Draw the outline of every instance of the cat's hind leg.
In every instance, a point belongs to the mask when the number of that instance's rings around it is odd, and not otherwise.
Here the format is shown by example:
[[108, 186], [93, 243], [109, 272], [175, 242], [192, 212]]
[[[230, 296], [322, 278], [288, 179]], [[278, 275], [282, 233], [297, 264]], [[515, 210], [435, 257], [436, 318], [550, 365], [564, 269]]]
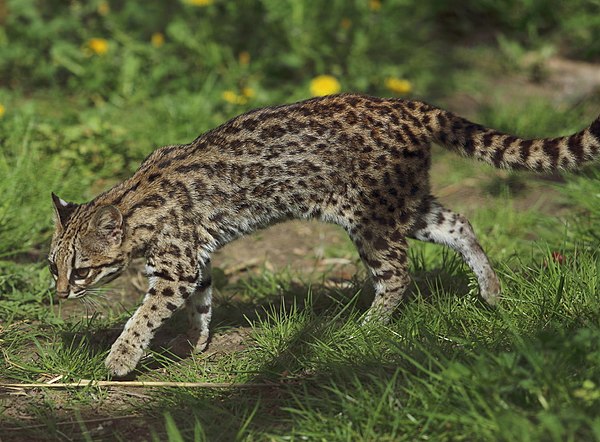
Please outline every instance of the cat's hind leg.
[[489, 260], [478, 242], [472, 227], [468, 220], [462, 215], [453, 212], [434, 201], [430, 206], [429, 211], [421, 218], [417, 228], [410, 233], [409, 237], [424, 241], [446, 245], [460, 253], [467, 264], [476, 275], [482, 296], [488, 303], [493, 305], [498, 301], [500, 294], [500, 283], [490, 264]]
[[408, 273], [407, 244], [400, 228], [396, 230], [385, 228], [372, 230], [364, 229], [360, 232], [350, 232], [353, 241], [357, 247], [362, 260], [370, 275], [375, 293], [374, 299], [366, 315], [365, 322], [376, 320], [386, 322], [390, 320], [391, 316], [402, 300], [411, 280]]

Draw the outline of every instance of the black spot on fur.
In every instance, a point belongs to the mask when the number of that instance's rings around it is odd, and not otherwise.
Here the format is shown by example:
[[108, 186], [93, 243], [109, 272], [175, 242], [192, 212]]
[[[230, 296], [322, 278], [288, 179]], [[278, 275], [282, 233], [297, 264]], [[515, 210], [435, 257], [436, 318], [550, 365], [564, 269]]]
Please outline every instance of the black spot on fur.
[[505, 148], [497, 148], [494, 152], [492, 157], [492, 161], [495, 167], [499, 167], [501, 166], [504, 159]]
[[553, 167], [557, 166], [559, 155], [559, 139], [552, 139], [546, 140], [543, 144], [543, 148], [544, 152], [549, 159]]
[[483, 136], [482, 143], [485, 148], [489, 148], [492, 146], [494, 138], [495, 138], [496, 134], [489, 132]]
[[198, 305], [200, 306], [196, 306], [196, 311], [200, 314], [205, 314], [209, 312], [210, 308], [210, 306], [208, 305]]
[[568, 146], [569, 150], [573, 155], [578, 163], [584, 161], [584, 152], [582, 142], [582, 134], [576, 134], [568, 137]]
[[373, 247], [377, 250], [384, 250], [388, 248], [389, 247], [389, 243], [388, 242], [385, 238], [381, 237], [377, 237], [373, 243]]
[[200, 290], [204, 290], [211, 286], [212, 282], [212, 279], [210, 278], [203, 280], [197, 285], [197, 289]]
[[503, 141], [503, 144], [504, 148], [507, 148], [511, 146], [517, 139], [516, 137], [508, 135]]
[[183, 299], [187, 299], [188, 298], [190, 294], [188, 288], [185, 286], [179, 286], [178, 289]]
[[174, 281], [174, 279], [168, 272], [164, 271], [155, 271], [149, 276], [153, 276], [158, 278], [165, 279], [169, 281]]
[[520, 147], [519, 156], [520, 154], [520, 162], [524, 165], [527, 161], [530, 155], [530, 150], [533, 143], [533, 140], [526, 140], [521, 142]]

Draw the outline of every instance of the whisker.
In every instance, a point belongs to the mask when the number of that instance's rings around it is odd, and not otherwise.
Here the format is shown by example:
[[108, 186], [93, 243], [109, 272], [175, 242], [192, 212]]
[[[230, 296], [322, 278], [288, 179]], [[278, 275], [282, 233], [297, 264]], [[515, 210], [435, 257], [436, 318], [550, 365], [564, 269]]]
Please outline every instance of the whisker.
[[87, 292], [98, 293], [107, 293], [113, 291], [114, 289], [98, 287], [92, 287], [87, 289]]
[[102, 308], [102, 306], [97, 300], [93, 298], [89, 298], [88, 301], [92, 305], [93, 305], [95, 310], [98, 310]]
[[115, 290], [114, 289], [101, 287], [95, 287], [91, 288], [88, 288], [87, 290], [88, 292], [101, 293], [106, 293], [110, 292]]
[[92, 291], [88, 291], [88, 293], [87, 300], [94, 305], [97, 310], [107, 306], [109, 305], [109, 300], [108, 298], [105, 294], [101, 293], [96, 293]]
[[102, 308], [102, 305], [97, 301], [93, 299], [90, 299], [91, 304], [95, 307], [95, 310], [98, 310]]
[[97, 295], [102, 296], [107, 296], [105, 295], [109, 292], [107, 291], [99, 291], [92, 289], [88, 289], [87, 292], [89, 294]]
[[91, 296], [89, 297], [95, 297], [93, 298], [99, 299], [108, 300], [108, 295], [107, 297], [105, 293], [97, 293], [92, 292], [88, 294]]
[[80, 297], [82, 298], [77, 298], [81, 303], [84, 307], [87, 315], [89, 314], [90, 310], [92, 310], [90, 304], [89, 305], [89, 300], [85, 297]]

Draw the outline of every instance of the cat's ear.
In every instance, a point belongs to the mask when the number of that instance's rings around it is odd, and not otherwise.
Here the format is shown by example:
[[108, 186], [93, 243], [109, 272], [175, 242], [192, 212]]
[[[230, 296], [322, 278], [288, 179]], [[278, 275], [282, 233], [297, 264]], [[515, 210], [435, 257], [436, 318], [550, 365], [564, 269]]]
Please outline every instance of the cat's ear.
[[60, 227], [64, 228], [68, 220], [78, 206], [77, 204], [72, 203], [65, 201], [56, 195], [57, 194], [52, 193], [52, 199], [54, 206], [56, 218], [56, 222]]
[[91, 220], [91, 228], [102, 238], [108, 240], [109, 243], [113, 245], [120, 245], [123, 237], [123, 217], [121, 211], [115, 206], [111, 205], [107, 205], [97, 208]]

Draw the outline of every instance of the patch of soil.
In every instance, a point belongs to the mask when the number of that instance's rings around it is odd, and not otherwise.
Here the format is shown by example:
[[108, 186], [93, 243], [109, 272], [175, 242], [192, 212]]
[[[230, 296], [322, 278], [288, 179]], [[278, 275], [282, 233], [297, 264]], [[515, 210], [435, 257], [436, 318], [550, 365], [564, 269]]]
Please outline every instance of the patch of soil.
[[[113, 424], [128, 421], [127, 426], [135, 426], [136, 419], [132, 412], [141, 401], [146, 401], [151, 398], [136, 390], [131, 392], [121, 387], [101, 390], [87, 389], [86, 392], [44, 389], [32, 389], [0, 392], [0, 400], [3, 410], [0, 420], [0, 441], [26, 441], [49, 440], [48, 426], [57, 428], [67, 434], [73, 435], [80, 434], [84, 427], [96, 441], [113, 432]], [[138, 435], [147, 426], [137, 419]], [[151, 435], [146, 431], [146, 437]], [[81, 401], [82, 396], [86, 401]], [[132, 440], [144, 440], [135, 438]]]
[[226, 331], [220, 332], [211, 337], [209, 345], [205, 354], [205, 357], [223, 356], [224, 355], [240, 352], [247, 348], [251, 340], [252, 329], [248, 327], [237, 327], [239, 328], [230, 329]]
[[547, 98], [556, 103], [576, 103], [592, 95], [600, 89], [600, 64], [566, 59], [558, 56], [554, 56], [542, 61], [536, 60], [534, 56], [525, 56], [521, 63], [525, 72], [529, 72], [529, 75], [522, 74], [509, 76], [499, 79], [494, 86], [500, 90], [505, 100], [515, 102], [526, 97], [542, 97]]

